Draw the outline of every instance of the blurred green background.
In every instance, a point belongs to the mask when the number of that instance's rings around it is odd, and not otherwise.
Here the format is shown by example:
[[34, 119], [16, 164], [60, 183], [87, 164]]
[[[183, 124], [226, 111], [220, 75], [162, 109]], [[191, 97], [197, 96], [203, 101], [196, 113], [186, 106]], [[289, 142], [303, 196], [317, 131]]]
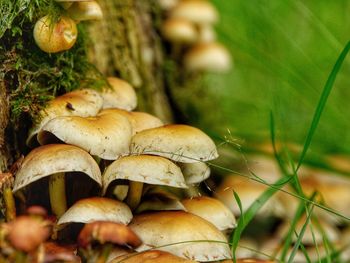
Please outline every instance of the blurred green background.
[[[250, 142], [268, 140], [270, 136], [269, 114], [271, 110], [274, 116], [279, 139], [303, 144], [322, 90], [335, 62], [343, 48], [350, 39], [350, 0], [314, 0], [310, 1], [294, 0], [251, 0], [247, 1], [237, 0], [213, 0], [220, 14], [220, 22], [216, 28], [219, 40], [229, 48], [234, 61], [234, 66], [229, 74], [219, 75], [215, 74], [206, 76], [206, 90], [198, 96], [195, 106], [201, 113], [190, 120], [216, 137], [223, 138], [229, 129], [233, 135]], [[320, 153], [350, 153], [350, 58], [347, 58], [338, 76], [310, 149]], [[211, 100], [202, 101], [202, 95], [214, 98], [209, 111], [206, 109]]]

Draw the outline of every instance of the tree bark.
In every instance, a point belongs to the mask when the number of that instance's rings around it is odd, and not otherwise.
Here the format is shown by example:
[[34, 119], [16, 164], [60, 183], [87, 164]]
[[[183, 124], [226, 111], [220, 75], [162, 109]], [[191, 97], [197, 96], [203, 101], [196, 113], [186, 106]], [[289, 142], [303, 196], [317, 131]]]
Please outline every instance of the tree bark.
[[3, 77], [0, 77], [0, 172], [4, 172], [6, 171], [8, 166], [8, 162], [10, 158], [8, 150], [7, 140], [5, 138], [5, 131], [7, 126], [9, 122], [9, 100], [4, 82]]
[[92, 41], [91, 46], [90, 58], [94, 65], [106, 76], [119, 76], [133, 85], [136, 89], [138, 96], [138, 110], [145, 111], [154, 114], [167, 123], [172, 122], [173, 118], [171, 108], [164, 87], [164, 80], [162, 68], [163, 52], [160, 38], [155, 30], [152, 17], [157, 15], [154, 10], [154, 3], [150, 0], [100, 0], [99, 3], [102, 8], [104, 16], [103, 21], [91, 22], [89, 29], [89, 33]]

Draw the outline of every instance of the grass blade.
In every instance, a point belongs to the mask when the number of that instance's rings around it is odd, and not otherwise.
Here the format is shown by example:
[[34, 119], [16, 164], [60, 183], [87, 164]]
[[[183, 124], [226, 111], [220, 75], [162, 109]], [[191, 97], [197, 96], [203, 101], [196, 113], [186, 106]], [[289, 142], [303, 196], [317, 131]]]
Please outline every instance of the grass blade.
[[322, 92], [321, 96], [314, 114], [312, 122], [308, 132], [300, 158], [297, 166], [297, 170], [299, 169], [305, 158], [308, 149], [311, 143], [312, 139], [317, 127], [321, 117], [321, 115], [324, 109], [328, 98], [332, 89], [338, 73], [350, 49], [350, 42], [348, 42], [338, 58], [329, 76]]

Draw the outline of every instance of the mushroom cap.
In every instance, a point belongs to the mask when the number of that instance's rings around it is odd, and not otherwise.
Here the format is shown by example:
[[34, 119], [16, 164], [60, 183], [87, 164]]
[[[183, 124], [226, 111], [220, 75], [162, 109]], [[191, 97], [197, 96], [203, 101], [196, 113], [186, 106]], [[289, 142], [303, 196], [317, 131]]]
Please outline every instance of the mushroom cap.
[[103, 98], [103, 109], [112, 108], [117, 108], [126, 110], [130, 111], [136, 108], [137, 104], [137, 98], [136, 93], [133, 87], [126, 81], [119, 78], [113, 77], [108, 77], [107, 80], [112, 88], [104, 88], [100, 93]]
[[228, 229], [232, 229], [236, 227], [236, 221], [234, 216], [230, 210], [220, 201], [214, 198], [209, 197], [205, 196], [199, 196], [201, 197], [196, 197], [183, 200], [182, 199], [182, 203], [188, 212], [196, 215], [201, 217], [215, 225], [219, 230], [223, 231]]
[[70, 6], [67, 11], [70, 17], [76, 21], [95, 20], [99, 20], [103, 18], [103, 15], [102, 10], [99, 4], [95, 1], [85, 1], [83, 2], [78, 2], [72, 3], [74, 4]]
[[189, 184], [196, 184], [201, 182], [209, 178], [210, 174], [210, 168], [203, 162], [198, 162], [194, 163], [178, 163], [179, 166], [185, 178], [186, 183]]
[[134, 247], [138, 247], [142, 242], [136, 234], [128, 227], [122, 224], [106, 221], [96, 221], [91, 223], [85, 224], [78, 237], [78, 242], [79, 246], [84, 248], [88, 246], [91, 242], [95, 240], [102, 244], [107, 242], [119, 245], [122, 245]]
[[184, 62], [185, 68], [189, 71], [199, 71], [221, 73], [226, 72], [230, 69], [232, 64], [231, 60], [231, 56], [229, 52], [226, 47], [218, 43], [214, 42], [212, 43], [200, 43], [194, 46], [189, 50], [187, 52], [184, 56]]
[[19, 216], [8, 224], [8, 229], [9, 227], [7, 238], [10, 242], [13, 247], [19, 250], [26, 252], [30, 252], [34, 250], [42, 243], [49, 238], [51, 230], [48, 226], [48, 222], [29, 216]]
[[163, 22], [161, 31], [164, 38], [171, 42], [176, 43], [188, 43], [188, 44], [196, 42], [198, 38], [198, 33], [194, 24], [189, 21], [185, 19], [177, 18], [170, 18], [166, 20]]
[[149, 250], [151, 251], [146, 251], [139, 253], [120, 256], [112, 260], [110, 263], [141, 263], [139, 262], [146, 263], [196, 263], [196, 261], [191, 260], [182, 258], [169, 253], [164, 251], [156, 250]]
[[64, 16], [60, 17], [57, 22], [53, 23], [48, 15], [39, 19], [34, 26], [34, 30], [33, 34], [35, 41], [39, 48], [45, 52], [50, 53], [55, 53], [67, 50], [71, 48], [75, 44], [77, 37], [78, 31], [75, 22], [71, 18]]
[[[236, 263], [274, 263], [275, 261], [261, 259], [251, 258], [239, 258], [241, 259], [236, 259]], [[221, 261], [220, 263], [232, 263], [232, 260], [223, 260], [225, 261]]]
[[165, 10], [169, 10], [173, 8], [178, 4], [180, 0], [158, 0], [157, 2], [161, 9]]
[[129, 226], [143, 240], [143, 244], [136, 251], [143, 251], [157, 246], [160, 250], [169, 252], [178, 256], [193, 260], [202, 261], [211, 261], [231, 258], [230, 248], [224, 235], [211, 223], [193, 214], [182, 211], [164, 211], [162, 212], [148, 213], [135, 216]]
[[56, 117], [61, 116], [79, 116], [84, 117], [95, 116], [100, 110], [102, 108], [103, 100], [101, 96], [97, 91], [90, 89], [80, 89], [65, 94], [61, 96], [57, 97], [49, 102], [46, 108], [39, 112], [40, 122], [35, 125], [30, 132], [27, 140], [27, 144], [30, 145], [33, 138], [46, 123], [50, 120]]
[[187, 1], [182, 1], [177, 5], [170, 11], [170, 17], [177, 18], [182, 18], [197, 24], [215, 24], [218, 20], [218, 13], [214, 6], [208, 1], [204, 0], [185, 0]]
[[43, 244], [44, 262], [69, 262], [74, 263], [74, 262], [78, 263], [81, 262], [81, 258], [76, 255], [74, 246], [65, 246], [59, 245], [53, 242], [46, 242]]
[[132, 126], [128, 119], [123, 115], [116, 112], [111, 112], [109, 113], [103, 112], [94, 117], [64, 116], [55, 118], [46, 123], [38, 134], [38, 140], [40, 144], [44, 144], [57, 141], [57, 138], [66, 143], [75, 145], [87, 151], [91, 154], [107, 160], [115, 160], [120, 156], [129, 152], [129, 147], [132, 135]]
[[137, 155], [135, 156], [128, 156], [122, 157], [115, 161], [110, 165], [108, 166], [103, 175], [103, 192], [105, 193], [110, 183], [117, 179], [123, 179], [157, 185], [165, 185], [180, 188], [187, 188], [187, 187], [182, 174], [180, 168], [170, 161], [164, 158], [158, 156], [142, 155]]
[[139, 112], [135, 111], [131, 112], [125, 110], [113, 108], [109, 108], [111, 109], [106, 109], [101, 112], [102, 113], [116, 112], [123, 115], [128, 118], [132, 126], [133, 130], [133, 135], [139, 132], [144, 130], [163, 126], [164, 124], [160, 119], [148, 113], [144, 112]]
[[132, 213], [129, 207], [125, 204], [119, 201], [107, 198], [99, 197], [92, 197], [79, 200], [66, 211], [59, 219], [57, 223], [58, 225], [62, 224], [71, 223], [89, 223], [95, 221], [109, 221], [127, 225], [131, 221], [132, 217]]
[[24, 159], [22, 165], [16, 174], [13, 190], [15, 192], [28, 185], [40, 179], [51, 175], [52, 174], [63, 172], [81, 172], [87, 174], [92, 179], [100, 185], [101, 185], [101, 172], [95, 160], [85, 151], [75, 146], [62, 144], [51, 144], [49, 145], [41, 146], [31, 151]]
[[[311, 246], [315, 244], [315, 242], [318, 244], [322, 244], [324, 240], [323, 237], [324, 236], [322, 232], [324, 231], [325, 236], [327, 237], [330, 242], [334, 242], [340, 239], [340, 233], [338, 229], [325, 221], [320, 219], [318, 221], [320, 228], [318, 226], [312, 218], [311, 218], [308, 225], [307, 224], [306, 230], [302, 239], [302, 243], [305, 245], [309, 245]], [[277, 236], [282, 240], [289, 230], [291, 226], [290, 227], [290, 222], [286, 222], [280, 226], [277, 231]], [[297, 223], [295, 230], [299, 235], [303, 227], [306, 222], [306, 218], [304, 215]], [[297, 239], [296, 235], [293, 235], [293, 241], [296, 241]], [[312, 230], [311, 232], [310, 224], [312, 224]]]
[[217, 158], [218, 156], [217, 150], [215, 145], [211, 138], [199, 129], [186, 125], [166, 125], [161, 127], [145, 130], [140, 132], [132, 137], [131, 148], [131, 153], [142, 154], [150, 154], [162, 156], [177, 162], [190, 163], [201, 161], [208, 161]]
[[[268, 186], [262, 184], [244, 177], [232, 175], [228, 175], [214, 192], [214, 196], [221, 201], [232, 211], [235, 216], [240, 216], [240, 209], [234, 197], [233, 192], [234, 190], [238, 195], [242, 204], [243, 212], [247, 210], [250, 205], [266, 190]], [[279, 213], [282, 209], [282, 205], [276, 197], [272, 197], [264, 204], [262, 208], [258, 213], [259, 216], [268, 215], [272, 213]]]
[[212, 25], [208, 24], [209, 25], [202, 25], [199, 27], [199, 31], [198, 42], [203, 43], [210, 43], [215, 41], [216, 39], [216, 33]]

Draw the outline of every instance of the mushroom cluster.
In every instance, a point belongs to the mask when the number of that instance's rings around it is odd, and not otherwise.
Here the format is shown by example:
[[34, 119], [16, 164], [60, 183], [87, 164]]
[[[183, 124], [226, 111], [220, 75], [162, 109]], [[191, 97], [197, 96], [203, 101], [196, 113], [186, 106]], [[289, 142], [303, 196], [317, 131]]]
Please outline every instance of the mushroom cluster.
[[[29, 133], [27, 144], [33, 148], [24, 158], [15, 173], [13, 192], [17, 200], [19, 214], [22, 208], [34, 205], [44, 207], [49, 211], [51, 239], [49, 245], [43, 242], [48, 240], [49, 233], [45, 232], [45, 238], [33, 248], [36, 256], [46, 245], [50, 248], [57, 238], [61, 243], [76, 239], [79, 249], [79, 255], [84, 258], [92, 258], [97, 262], [135, 260], [139, 257], [149, 260], [159, 258], [160, 261], [168, 258], [174, 262], [203, 262], [230, 259], [231, 253], [226, 236], [236, 225], [234, 216], [226, 206], [215, 198], [202, 196], [191, 196], [189, 189], [194, 189], [211, 174], [207, 162], [218, 157], [216, 146], [209, 136], [199, 129], [186, 125], [174, 124], [164, 125], [162, 121], [153, 115], [143, 112], [133, 111], [137, 106], [137, 99], [134, 89], [125, 81], [111, 76], [108, 80], [111, 87], [100, 90], [82, 89], [67, 93], [50, 101], [45, 109], [40, 112], [38, 120]], [[49, 217], [36, 209], [31, 209], [35, 214], [40, 213], [40, 218]], [[13, 248], [10, 237], [6, 234], [5, 238]], [[149, 249], [158, 249], [151, 253]]]
[[[302, 246], [311, 261], [316, 261], [327, 256], [333, 251], [340, 251], [341, 262], [346, 262], [350, 259], [349, 254], [344, 252], [349, 250], [349, 243], [347, 237], [347, 232], [343, 230], [348, 228], [346, 221], [328, 211], [315, 206], [310, 206], [310, 216], [302, 215], [294, 225], [293, 221], [299, 210], [303, 205], [303, 201], [295, 197], [282, 192], [277, 192], [260, 210], [254, 219], [253, 234], [249, 234], [241, 239], [242, 246], [237, 248], [236, 257], [259, 257], [266, 258], [265, 255], [273, 255], [283, 261], [287, 260], [305, 224], [307, 225], [303, 231]], [[271, 184], [277, 181], [282, 175], [276, 162], [271, 158], [259, 155], [249, 155], [247, 159], [248, 168], [253, 177], [247, 178], [236, 175], [226, 175], [214, 192], [214, 196], [223, 202], [235, 216], [240, 217], [242, 208], [243, 212], [269, 187], [256, 181], [257, 178]], [[345, 216], [349, 217], [350, 184], [349, 180], [336, 174], [302, 165], [299, 171], [300, 185], [306, 197], [310, 198], [315, 194], [314, 201], [332, 209]], [[294, 262], [308, 262], [303, 252], [300, 248], [295, 255]], [[286, 237], [291, 234], [290, 247], [289, 251], [283, 251], [283, 244], [287, 241]], [[234, 190], [241, 200], [241, 207], [233, 196]], [[284, 191], [293, 192], [290, 186], [285, 186]], [[327, 247], [332, 243], [332, 248]], [[245, 247], [250, 249], [241, 249]]]
[[173, 1], [159, 0], [158, 3], [164, 11], [165, 18], [162, 24], [161, 33], [164, 39], [170, 43], [172, 56], [180, 57], [184, 65], [185, 69], [189, 72], [226, 72], [231, 68], [232, 64], [230, 53], [223, 45], [217, 42], [214, 27], [219, 18], [219, 14], [213, 5], [208, 0], [183, 0]]
[[77, 23], [81, 21], [94, 20], [101, 19], [103, 16], [101, 8], [97, 2], [92, 0], [77, 0], [73, 1], [65, 0], [55, 0], [63, 7], [62, 14], [58, 18], [48, 15], [41, 18], [35, 24], [33, 33], [34, 39], [38, 47], [43, 51], [47, 53], [56, 53], [67, 50], [73, 47], [77, 39], [78, 35]]

